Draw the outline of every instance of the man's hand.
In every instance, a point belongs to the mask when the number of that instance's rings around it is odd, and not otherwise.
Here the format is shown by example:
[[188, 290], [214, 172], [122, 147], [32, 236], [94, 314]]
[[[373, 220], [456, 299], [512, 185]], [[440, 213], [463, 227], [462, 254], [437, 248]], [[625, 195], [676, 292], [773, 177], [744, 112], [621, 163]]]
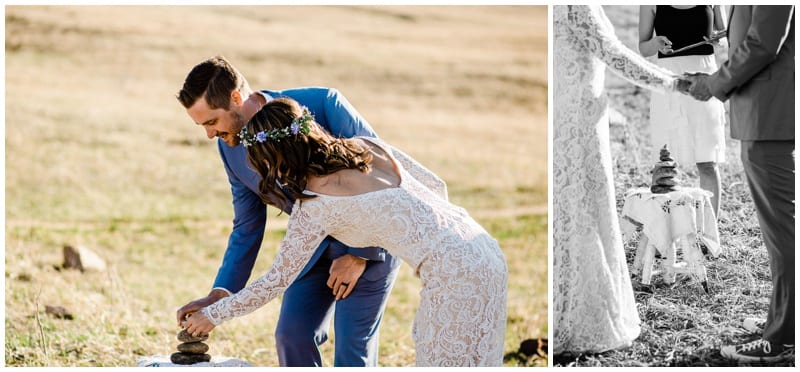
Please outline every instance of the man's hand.
[[329, 271], [330, 276], [327, 282], [327, 287], [332, 288], [337, 300], [345, 298], [350, 294], [355, 286], [357, 281], [366, 269], [366, 260], [349, 254], [346, 254], [338, 258], [334, 259]]
[[710, 99], [712, 95], [709, 88], [707, 84], [707, 80], [710, 75], [703, 73], [697, 73], [693, 74], [687, 74], [683, 76], [692, 81], [691, 88], [689, 92], [695, 99], [702, 101], [706, 101]]
[[195, 300], [178, 309], [177, 314], [177, 318], [178, 326], [181, 327], [183, 321], [187, 319], [187, 317], [195, 313], [204, 307], [212, 304], [229, 295], [226, 291], [219, 289], [213, 289], [206, 297]]
[[676, 85], [675, 89], [679, 92], [683, 94], [690, 95], [690, 91], [692, 87], [693, 82], [686, 77], [682, 76], [678, 76], [677, 79]]

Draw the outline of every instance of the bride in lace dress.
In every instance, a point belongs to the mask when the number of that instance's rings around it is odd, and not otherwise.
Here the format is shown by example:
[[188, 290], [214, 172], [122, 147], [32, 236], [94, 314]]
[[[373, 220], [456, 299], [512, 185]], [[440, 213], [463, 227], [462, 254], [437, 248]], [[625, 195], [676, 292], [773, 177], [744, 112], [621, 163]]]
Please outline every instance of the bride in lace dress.
[[507, 269], [504, 257], [496, 241], [461, 208], [448, 202], [446, 186], [442, 180], [404, 153], [376, 139], [361, 137], [354, 139], [336, 139], [319, 127], [307, 111], [291, 99], [280, 98], [269, 102], [244, 128], [240, 135], [253, 167], [262, 177], [262, 198], [275, 197], [288, 202], [285, 195], [278, 195], [270, 185], [277, 181], [296, 198], [285, 237], [270, 270], [241, 291], [203, 309], [189, 318], [185, 326], [190, 333], [205, 334], [224, 321], [253, 312], [283, 292], [301, 271], [322, 239], [329, 235], [351, 246], [380, 246], [409, 264], [422, 282], [421, 299], [413, 327], [417, 366], [502, 366], [506, 314]]
[[613, 185], [606, 97], [604, 89], [605, 66], [629, 81], [655, 90], [673, 90], [677, 80], [671, 73], [648, 62], [635, 52], [625, 47], [615, 36], [613, 27], [600, 6], [554, 6], [554, 63], [553, 205], [554, 353], [573, 352], [599, 352], [629, 345], [640, 333], [639, 320], [620, 234]]

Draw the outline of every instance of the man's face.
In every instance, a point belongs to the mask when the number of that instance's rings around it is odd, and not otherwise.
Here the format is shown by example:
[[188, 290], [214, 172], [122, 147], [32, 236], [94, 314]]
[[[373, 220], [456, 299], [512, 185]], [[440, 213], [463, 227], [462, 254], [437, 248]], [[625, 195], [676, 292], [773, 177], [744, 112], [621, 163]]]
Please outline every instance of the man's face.
[[202, 126], [205, 130], [208, 138], [220, 137], [227, 145], [233, 147], [237, 146], [240, 142], [238, 134], [245, 123], [243, 118], [239, 111], [241, 107], [236, 105], [233, 99], [231, 101], [231, 107], [227, 110], [222, 108], [214, 109], [209, 108], [204, 96], [196, 101], [194, 105], [187, 109], [188, 114], [196, 124]]

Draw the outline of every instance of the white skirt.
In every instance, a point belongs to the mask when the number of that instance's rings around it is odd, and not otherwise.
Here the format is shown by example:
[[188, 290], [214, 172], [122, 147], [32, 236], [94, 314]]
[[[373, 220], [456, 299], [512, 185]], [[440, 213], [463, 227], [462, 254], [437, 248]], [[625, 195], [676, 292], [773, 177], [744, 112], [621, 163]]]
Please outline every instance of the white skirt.
[[[660, 149], [666, 144], [675, 160], [685, 169], [692, 167], [697, 163], [708, 162], [720, 163], [725, 161], [725, 138], [724, 134], [725, 112], [723, 103], [713, 97], [705, 102], [696, 100], [690, 96], [677, 92], [657, 93], [653, 92], [651, 96], [650, 106], [651, 142], [654, 151], [652, 161], [657, 161]], [[713, 56], [691, 55], [657, 59], [657, 64], [677, 74], [697, 72], [713, 73], [718, 69]]]

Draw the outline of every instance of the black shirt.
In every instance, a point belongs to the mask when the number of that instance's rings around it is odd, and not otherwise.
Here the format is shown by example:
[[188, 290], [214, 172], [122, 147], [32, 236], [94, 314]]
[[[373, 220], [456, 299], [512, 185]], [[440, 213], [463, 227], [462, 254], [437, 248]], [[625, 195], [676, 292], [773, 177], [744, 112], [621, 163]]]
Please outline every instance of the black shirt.
[[[654, 23], [655, 34], [659, 36], [666, 36], [672, 43], [672, 49], [676, 50], [695, 43], [703, 41], [703, 36], [708, 37], [712, 35], [714, 16], [713, 11], [713, 7], [709, 5], [701, 5], [686, 9], [680, 9], [665, 5], [657, 5]], [[658, 58], [665, 58], [689, 55], [710, 55], [714, 53], [713, 45], [706, 44], [677, 53], [668, 55], [658, 52]]]

